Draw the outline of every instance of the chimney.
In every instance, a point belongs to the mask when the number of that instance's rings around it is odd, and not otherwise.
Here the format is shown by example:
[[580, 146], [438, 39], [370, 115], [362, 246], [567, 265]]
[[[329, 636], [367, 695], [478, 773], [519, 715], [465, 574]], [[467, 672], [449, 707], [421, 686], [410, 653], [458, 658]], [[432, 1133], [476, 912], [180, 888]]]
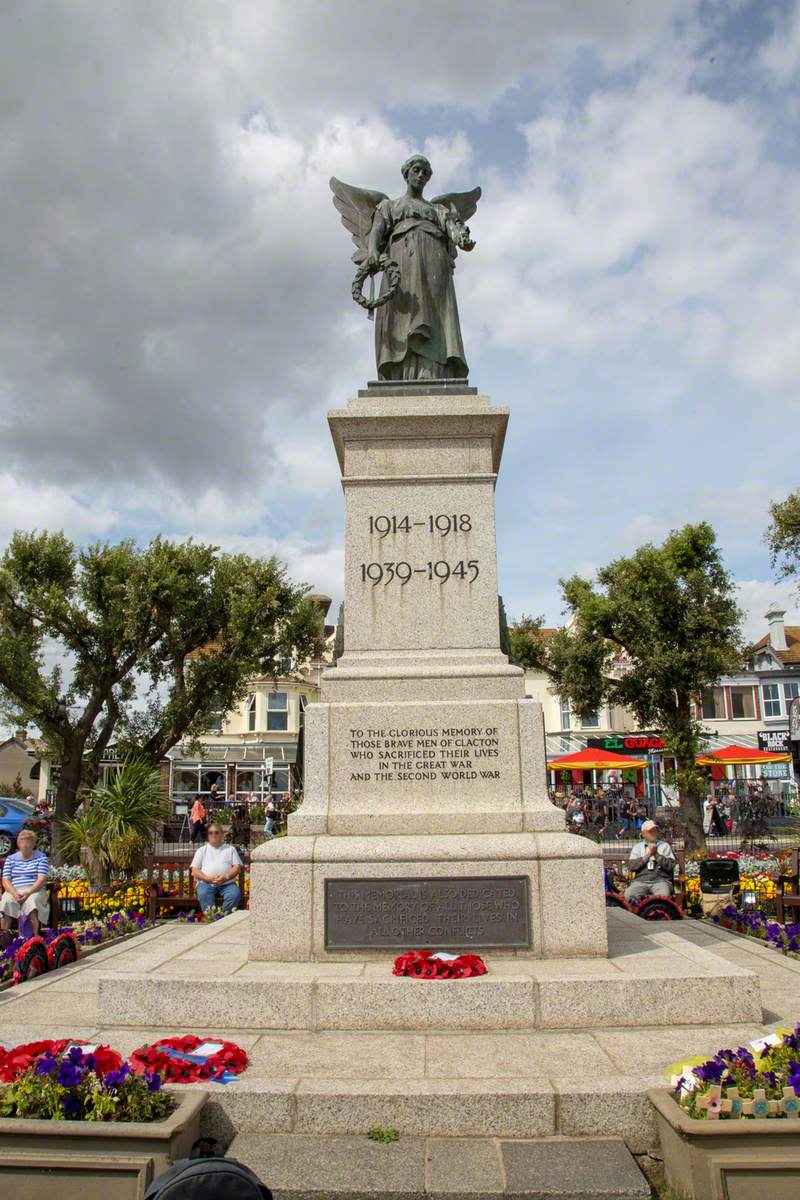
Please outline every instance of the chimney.
[[769, 642], [772, 649], [780, 651], [784, 651], [788, 648], [786, 639], [784, 623], [785, 611], [780, 608], [777, 603], [773, 602], [764, 616], [769, 625]]
[[28, 736], [27, 728], [21, 727], [15, 730], [14, 736], [17, 740], [26, 741]]

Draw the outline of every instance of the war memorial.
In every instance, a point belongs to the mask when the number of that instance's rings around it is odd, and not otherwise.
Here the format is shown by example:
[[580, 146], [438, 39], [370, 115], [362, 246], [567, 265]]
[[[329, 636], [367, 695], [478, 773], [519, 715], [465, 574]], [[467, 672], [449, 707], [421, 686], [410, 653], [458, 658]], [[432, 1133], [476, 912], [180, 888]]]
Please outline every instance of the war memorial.
[[[657, 1141], [648, 1090], [676, 1057], [760, 1036], [769, 1018], [755, 967], [723, 952], [725, 936], [687, 922], [675, 928], [606, 909], [600, 846], [565, 831], [563, 814], [547, 797], [542, 707], [525, 697], [523, 672], [501, 648], [494, 500], [511, 412], [469, 382], [453, 283], [458, 252], [474, 249], [469, 227], [481, 190], [424, 198], [432, 166], [416, 154], [402, 168], [407, 191], [397, 199], [331, 180], [334, 203], [356, 245], [353, 294], [374, 319], [377, 377], [327, 416], [346, 504], [344, 602], [337, 657], [324, 674], [321, 700], [306, 710], [304, 803], [289, 819], [288, 835], [259, 846], [252, 856], [250, 909], [207, 927], [156, 928], [116, 959], [83, 968], [97, 989], [83, 1016], [87, 1031], [131, 1045], [184, 1026], [228, 1036], [253, 1049], [250, 1069], [231, 1086], [214, 1090], [206, 1110], [206, 1127], [280, 1195], [650, 1195], [633, 1159]], [[420, 948], [480, 954], [488, 973], [459, 981], [399, 978], [391, 973], [396, 955]], [[399, 1132], [393, 1146], [366, 1141], [372, 1127]], [[380, 291], [367, 300], [362, 289], [381, 274]]]

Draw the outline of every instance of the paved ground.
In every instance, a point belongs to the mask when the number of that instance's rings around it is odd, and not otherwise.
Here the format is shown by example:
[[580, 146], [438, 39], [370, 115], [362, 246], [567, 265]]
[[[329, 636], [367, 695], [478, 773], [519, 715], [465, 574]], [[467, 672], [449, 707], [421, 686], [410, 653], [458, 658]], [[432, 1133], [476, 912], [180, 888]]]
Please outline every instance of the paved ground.
[[[623, 1136], [635, 1152], [645, 1151], [653, 1140], [644, 1089], [663, 1080], [665, 1067], [680, 1058], [738, 1045], [800, 1018], [800, 963], [732, 934], [695, 921], [646, 927], [655, 937], [653, 959], [683, 961], [688, 968], [699, 947], [760, 976], [764, 1009], [761, 1022], [721, 1025], [712, 1021], [656, 1028], [626, 1025], [624, 1013], [613, 1013], [605, 1026], [579, 1030], [427, 1031], [326, 1031], [216, 1028], [203, 977], [253, 979], [298, 972], [298, 966], [247, 963], [247, 913], [240, 913], [208, 927], [169, 923], [44, 978], [0, 994], [0, 1040], [8, 1045], [39, 1038], [69, 1036], [108, 1042], [122, 1053], [171, 1033], [220, 1034], [243, 1045], [252, 1060], [247, 1072], [230, 1087], [214, 1089], [209, 1118], [211, 1129], [228, 1141], [236, 1132], [265, 1131], [276, 1134], [352, 1135], [375, 1124], [400, 1127], [408, 1136], [454, 1137]], [[193, 1020], [176, 1029], [110, 1025], [97, 1007], [100, 976], [143, 973], [197, 981]], [[612, 962], [624, 971], [637, 970], [636, 945], [646, 923], [611, 911]], [[376, 972], [381, 964], [327, 964], [313, 969], [318, 973]], [[510, 965], [488, 956], [491, 968], [502, 974]], [[470, 983], [426, 986], [470, 987]], [[585, 964], [589, 976], [597, 964]]]

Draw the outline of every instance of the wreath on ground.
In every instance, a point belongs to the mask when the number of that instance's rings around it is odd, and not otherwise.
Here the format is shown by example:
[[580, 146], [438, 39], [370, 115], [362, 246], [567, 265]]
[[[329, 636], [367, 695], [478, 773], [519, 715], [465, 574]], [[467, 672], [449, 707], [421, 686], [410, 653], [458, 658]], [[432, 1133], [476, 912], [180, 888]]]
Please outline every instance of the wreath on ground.
[[397, 976], [424, 979], [460, 979], [479, 976], [487, 973], [486, 965], [479, 956], [471, 954], [451, 955], [429, 950], [414, 950], [402, 954], [395, 960], [392, 973]]
[[[195, 1035], [182, 1036], [162, 1039], [156, 1043], [143, 1046], [131, 1053], [129, 1061], [132, 1071], [137, 1074], [158, 1071], [166, 1083], [190, 1083], [208, 1080], [225, 1082], [225, 1075], [239, 1075], [248, 1066], [248, 1057], [245, 1051], [234, 1043], [211, 1038], [202, 1038]], [[197, 1050], [210, 1043], [222, 1047], [209, 1055], [197, 1054]]]

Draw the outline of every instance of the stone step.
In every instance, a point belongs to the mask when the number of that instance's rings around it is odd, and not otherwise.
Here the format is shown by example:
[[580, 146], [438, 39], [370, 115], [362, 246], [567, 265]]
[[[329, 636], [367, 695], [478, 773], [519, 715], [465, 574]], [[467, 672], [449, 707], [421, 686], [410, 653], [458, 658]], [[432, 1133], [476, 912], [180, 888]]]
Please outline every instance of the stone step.
[[220, 978], [213, 962], [193, 962], [190, 976], [169, 976], [169, 965], [154, 973], [106, 974], [99, 979], [98, 1005], [105, 1024], [161, 1027], [190, 1024], [196, 1019], [198, 994], [218, 1029], [394, 1030], [575, 1029], [645, 1025], [732, 1024], [762, 1020], [758, 976], [706, 953], [700, 961], [669, 955], [638, 958], [635, 953], [614, 962], [538, 960], [493, 963], [488, 976], [447, 982], [398, 978], [391, 975], [391, 960], [381, 964], [245, 964], [233, 974]]
[[397, 1129], [404, 1137], [486, 1138], [523, 1138], [621, 1136], [635, 1153], [645, 1153], [656, 1144], [655, 1118], [646, 1091], [660, 1079], [617, 1074], [598, 1080], [590, 1069], [583, 1076], [519, 1077], [511, 1079], [425, 1078], [412, 1074], [423, 1066], [410, 1061], [408, 1078], [368, 1078], [272, 1079], [245, 1076], [231, 1085], [212, 1089], [203, 1116], [203, 1132], [226, 1145], [237, 1135], [254, 1133], [326, 1136], [361, 1136], [374, 1126]]
[[435, 1196], [443, 1200], [472, 1196], [484, 1200], [511, 1196], [533, 1200], [649, 1200], [651, 1189], [624, 1142], [618, 1138], [517, 1140], [485, 1138], [400, 1137], [396, 1142], [378, 1143], [365, 1136], [273, 1135], [250, 1133], [237, 1136], [226, 1153], [250, 1167], [278, 1200], [363, 1200], [367, 1198], [399, 1200]]

